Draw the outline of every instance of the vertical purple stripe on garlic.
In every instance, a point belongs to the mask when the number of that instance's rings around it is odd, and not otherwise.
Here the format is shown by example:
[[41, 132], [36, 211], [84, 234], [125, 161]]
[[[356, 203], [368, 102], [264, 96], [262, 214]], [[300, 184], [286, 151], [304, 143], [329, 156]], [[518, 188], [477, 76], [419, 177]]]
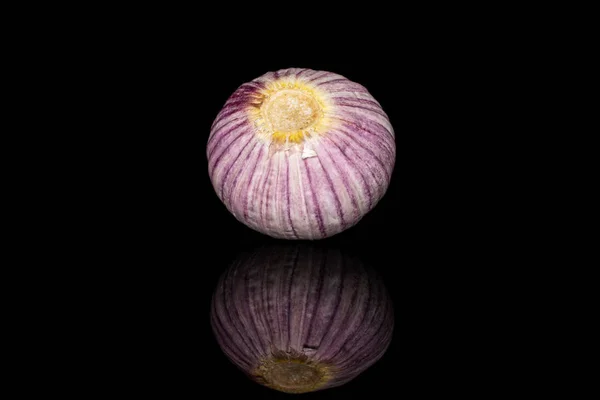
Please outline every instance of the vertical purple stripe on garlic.
[[377, 204], [387, 190], [395, 163], [395, 146], [394, 131], [386, 114], [377, 100], [370, 95], [366, 88], [335, 73], [305, 69], [291, 68], [267, 73], [240, 86], [229, 98], [213, 123], [207, 145], [207, 151], [209, 176], [217, 194], [230, 212], [241, 222], [253, 229], [276, 238], [293, 239], [320, 239], [334, 235], [354, 225]]

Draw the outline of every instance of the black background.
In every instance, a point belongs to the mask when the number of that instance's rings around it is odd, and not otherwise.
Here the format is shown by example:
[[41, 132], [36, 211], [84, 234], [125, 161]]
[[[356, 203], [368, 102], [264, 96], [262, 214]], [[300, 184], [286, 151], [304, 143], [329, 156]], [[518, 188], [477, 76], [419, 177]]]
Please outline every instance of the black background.
[[[29, 148], [42, 148], [41, 164], [34, 166], [36, 177], [45, 181], [22, 212], [15, 213], [23, 229], [41, 237], [46, 247], [29, 244], [23, 255], [40, 255], [44, 261], [22, 270], [31, 277], [56, 279], [58, 284], [43, 282], [50, 295], [34, 301], [49, 317], [33, 329], [34, 341], [55, 352], [40, 369], [61, 374], [53, 383], [74, 390], [84, 387], [83, 399], [100, 392], [138, 397], [141, 393], [168, 398], [290, 398], [251, 382], [230, 363], [218, 347], [209, 325], [210, 300], [219, 276], [240, 253], [277, 241], [246, 228], [232, 217], [217, 197], [208, 177], [206, 147], [211, 124], [228, 97], [240, 85], [269, 71], [292, 67], [333, 71], [365, 86], [382, 105], [395, 129], [397, 153], [394, 172], [386, 196], [354, 228], [314, 245], [338, 247], [381, 273], [394, 302], [396, 323], [392, 345], [381, 360], [346, 386], [299, 396], [309, 398], [363, 398], [456, 396], [490, 397], [513, 384], [524, 382], [535, 368], [528, 347], [539, 346], [537, 337], [525, 330], [547, 300], [536, 296], [530, 306], [523, 306], [517, 296], [541, 286], [537, 269], [527, 281], [526, 270], [540, 263], [540, 253], [555, 255], [555, 249], [536, 250], [540, 227], [552, 235], [556, 222], [547, 198], [558, 198], [558, 188], [531, 197], [545, 178], [554, 189], [554, 176], [536, 155], [564, 161], [562, 152], [544, 150], [548, 130], [540, 122], [553, 123], [555, 116], [535, 112], [540, 100], [556, 99], [552, 67], [564, 60], [554, 50], [557, 40], [535, 22], [544, 20], [543, 11], [508, 7], [485, 10], [468, 6], [424, 4], [418, 12], [405, 5], [390, 7], [345, 4], [328, 17], [323, 7], [292, 3], [293, 11], [250, 2], [246, 11], [235, 3], [223, 2], [224, 12], [208, 2], [170, 11], [164, 4], [111, 8], [40, 16], [48, 24], [30, 32], [27, 25], [12, 36], [30, 33], [32, 45], [19, 46], [30, 59], [10, 59], [23, 65], [24, 78], [8, 75], [24, 97], [41, 107], [27, 111], [26, 121], [40, 123], [43, 127], [20, 131]], [[538, 61], [540, 47], [553, 56]], [[69, 374], [57, 368], [68, 357]], [[23, 179], [23, 186], [39, 188], [36, 182]], [[28, 386], [48, 388], [28, 377]], [[31, 212], [35, 221], [30, 224], [24, 217]], [[25, 157], [18, 166], [29, 167]]]

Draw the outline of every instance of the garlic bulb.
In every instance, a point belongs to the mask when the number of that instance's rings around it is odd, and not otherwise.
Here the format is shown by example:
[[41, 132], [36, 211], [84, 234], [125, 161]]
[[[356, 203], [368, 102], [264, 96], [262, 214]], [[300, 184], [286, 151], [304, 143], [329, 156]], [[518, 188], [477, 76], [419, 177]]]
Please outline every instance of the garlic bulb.
[[209, 175], [217, 195], [235, 217], [250, 228], [276, 238], [291, 239], [322, 239], [343, 231], [354, 225], [377, 204], [388, 188], [395, 161], [395, 146], [394, 131], [386, 114], [380, 105], [363, 86], [335, 73], [305, 69], [291, 68], [268, 73], [241, 85], [228, 99], [213, 123], [207, 145]]
[[211, 307], [211, 325], [219, 346], [228, 358], [251, 379], [273, 389], [290, 393], [301, 393], [321, 390], [342, 385], [355, 378], [381, 358], [391, 343], [394, 326], [394, 315], [392, 302], [381, 278], [372, 270], [366, 268], [357, 260], [332, 249], [323, 249], [303, 245], [268, 246], [240, 257], [221, 276], [214, 292]]

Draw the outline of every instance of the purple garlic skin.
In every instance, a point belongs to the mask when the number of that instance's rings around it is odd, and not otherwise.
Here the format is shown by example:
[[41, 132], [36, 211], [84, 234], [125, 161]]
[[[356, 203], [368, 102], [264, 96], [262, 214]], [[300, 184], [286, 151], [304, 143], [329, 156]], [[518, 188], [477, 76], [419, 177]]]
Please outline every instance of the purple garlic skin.
[[272, 389], [290, 393], [301, 393], [321, 390], [342, 385], [353, 379], [381, 358], [391, 342], [394, 325], [393, 305], [382, 281], [373, 270], [364, 268], [358, 260], [347, 257], [336, 250], [316, 248], [302, 244], [261, 248], [236, 260], [220, 278], [213, 296], [210, 315], [212, 328], [219, 345], [227, 357], [253, 380]]
[[268, 73], [241, 85], [229, 98], [213, 122], [207, 144], [208, 172], [216, 194], [235, 218], [252, 229], [275, 238], [316, 240], [332, 236], [353, 226], [378, 203], [388, 189], [395, 162], [395, 134], [387, 115], [366, 88], [335, 73], [307, 69], [291, 68]]

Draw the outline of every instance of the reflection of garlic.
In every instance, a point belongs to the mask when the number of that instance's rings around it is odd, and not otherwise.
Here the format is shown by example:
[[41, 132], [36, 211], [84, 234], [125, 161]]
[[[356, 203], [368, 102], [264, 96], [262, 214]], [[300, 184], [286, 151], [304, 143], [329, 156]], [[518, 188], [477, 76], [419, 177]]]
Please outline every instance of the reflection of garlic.
[[378, 103], [363, 86], [331, 72], [292, 68], [268, 73], [242, 85], [231, 95], [213, 123], [207, 146], [210, 178], [218, 196], [237, 219], [253, 229], [276, 238], [295, 239], [319, 239], [334, 235], [354, 225], [375, 206], [387, 190], [395, 160], [394, 132], [386, 114]]
[[365, 266], [357, 259], [330, 248], [307, 246], [303, 244], [262, 247], [249, 254], [243, 254], [221, 276], [213, 293], [210, 314], [210, 322], [218, 344], [227, 357], [250, 378], [258, 383], [276, 390], [289, 393], [307, 393], [345, 385], [376, 363], [386, 352], [392, 340], [395, 322], [393, 304], [382, 279], [375, 271]]

